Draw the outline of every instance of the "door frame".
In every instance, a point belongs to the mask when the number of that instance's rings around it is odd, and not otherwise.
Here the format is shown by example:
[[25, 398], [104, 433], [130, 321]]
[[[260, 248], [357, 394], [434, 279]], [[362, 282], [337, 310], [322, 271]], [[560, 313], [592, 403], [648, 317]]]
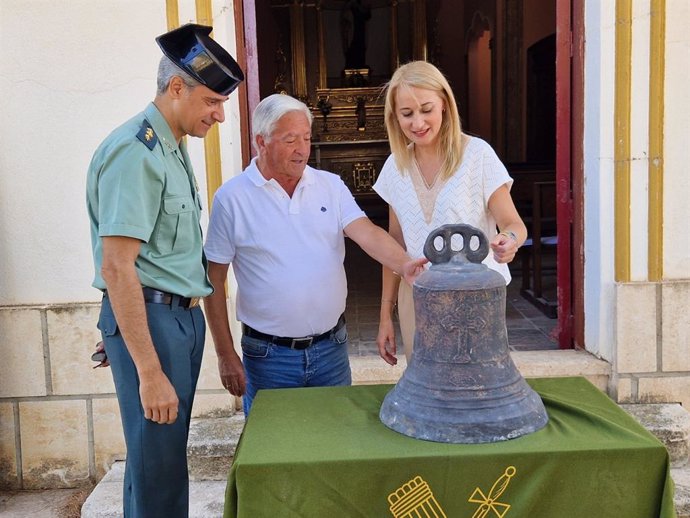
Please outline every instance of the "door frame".
[[584, 305], [583, 288], [584, 284], [583, 227], [583, 172], [582, 149], [584, 132], [583, 116], [584, 24], [584, 0], [556, 0], [556, 186], [557, 205], [556, 212], [558, 243], [557, 254], [558, 343], [560, 349], [584, 348]]
[[234, 19], [237, 60], [245, 75], [245, 80], [238, 89], [240, 113], [240, 129], [241, 139], [242, 169], [248, 166], [251, 159], [255, 154], [251, 140], [251, 115], [260, 101], [257, 33], [256, 10], [254, 1], [234, 0]]
[[584, 48], [584, 10], [585, 0], [571, 0], [572, 19], [571, 23], [572, 31], [571, 100], [571, 178], [573, 206], [572, 217], [572, 248], [571, 252], [572, 264], [571, 280], [572, 292], [572, 331], [571, 338], [572, 348], [585, 349], [584, 334], [585, 316], [584, 305], [584, 158]]

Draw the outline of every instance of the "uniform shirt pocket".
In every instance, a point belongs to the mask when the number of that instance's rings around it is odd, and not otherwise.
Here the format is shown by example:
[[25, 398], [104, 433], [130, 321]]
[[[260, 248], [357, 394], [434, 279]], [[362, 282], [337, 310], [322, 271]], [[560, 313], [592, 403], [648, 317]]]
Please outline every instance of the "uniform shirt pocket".
[[192, 227], [195, 210], [194, 199], [190, 196], [171, 196], [163, 198], [163, 204], [156, 236], [156, 243], [157, 247], [161, 253], [168, 253], [176, 250], [180, 250], [190, 245], [192, 241], [192, 236], [189, 231]]

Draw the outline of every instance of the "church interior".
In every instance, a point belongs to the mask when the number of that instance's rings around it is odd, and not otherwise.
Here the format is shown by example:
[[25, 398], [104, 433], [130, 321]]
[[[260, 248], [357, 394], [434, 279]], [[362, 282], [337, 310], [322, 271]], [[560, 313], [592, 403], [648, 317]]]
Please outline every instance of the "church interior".
[[[557, 308], [555, 159], [556, 146], [556, 0], [280, 0], [257, 0], [254, 4], [260, 98], [280, 91], [304, 100], [314, 115], [310, 165], [340, 175], [370, 219], [387, 229], [388, 207], [371, 188], [390, 151], [383, 119], [384, 86], [397, 66], [419, 58], [434, 63], [448, 79], [458, 103], [463, 132], [487, 140], [515, 180], [510, 193], [528, 229], [529, 238], [510, 267], [513, 278], [507, 289], [506, 320], [510, 345], [515, 350], [556, 349]], [[349, 288], [347, 315], [352, 354], [375, 354], [381, 282], [380, 266], [348, 241], [346, 260]]]

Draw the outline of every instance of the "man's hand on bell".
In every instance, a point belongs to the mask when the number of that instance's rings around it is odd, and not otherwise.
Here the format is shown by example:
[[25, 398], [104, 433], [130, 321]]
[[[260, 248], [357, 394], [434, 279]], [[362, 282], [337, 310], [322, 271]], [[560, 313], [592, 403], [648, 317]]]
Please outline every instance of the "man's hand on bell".
[[408, 284], [412, 285], [417, 277], [425, 270], [425, 265], [429, 262], [427, 258], [423, 257], [418, 259], [408, 261], [403, 265], [402, 276]]

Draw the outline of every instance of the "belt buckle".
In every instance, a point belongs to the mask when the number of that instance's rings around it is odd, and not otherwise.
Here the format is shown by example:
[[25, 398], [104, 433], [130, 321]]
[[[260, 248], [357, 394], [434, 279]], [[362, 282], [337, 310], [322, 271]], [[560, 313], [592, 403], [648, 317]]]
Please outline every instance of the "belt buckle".
[[188, 308], [193, 308], [199, 306], [201, 298], [202, 297], [191, 297], [189, 303]]
[[[290, 347], [292, 349], [305, 349], [313, 344], [313, 337], [304, 337], [302, 338], [296, 338], [292, 339]], [[297, 347], [295, 346], [299, 343], [303, 343], [306, 342], [306, 343], [307, 344], [302, 347]]]

